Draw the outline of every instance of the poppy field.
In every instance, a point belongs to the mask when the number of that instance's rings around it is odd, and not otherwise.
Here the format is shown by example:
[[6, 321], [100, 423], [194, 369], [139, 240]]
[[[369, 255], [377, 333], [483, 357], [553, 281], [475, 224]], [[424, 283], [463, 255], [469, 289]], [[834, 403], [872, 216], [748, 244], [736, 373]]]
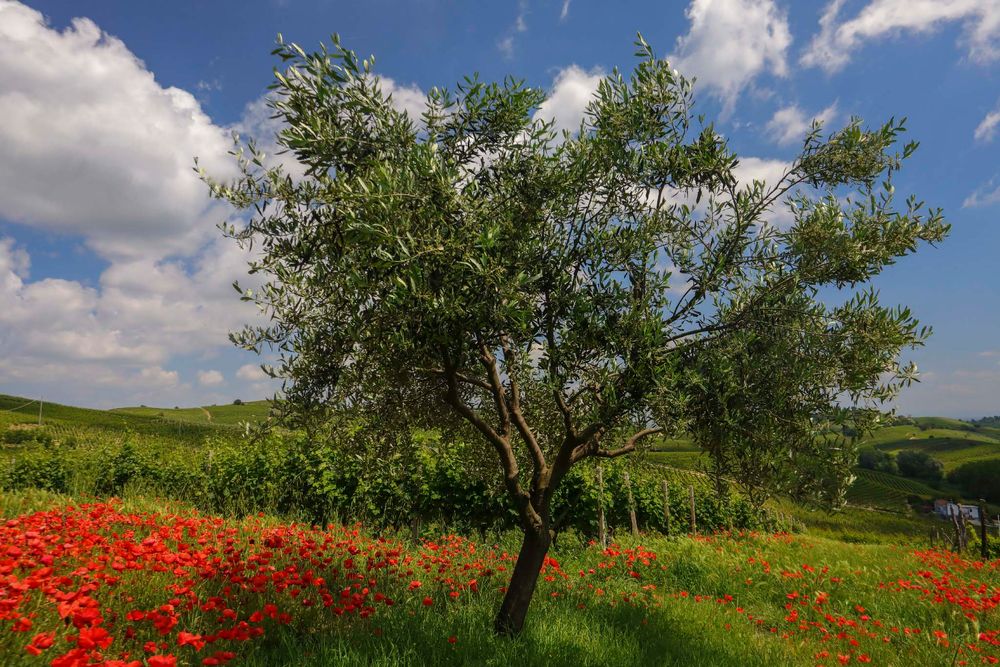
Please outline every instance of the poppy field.
[[899, 545], [852, 545], [813, 536], [750, 533], [628, 539], [606, 548], [567, 535], [547, 558], [525, 633], [515, 640], [494, 638], [489, 627], [517, 551], [515, 534], [490, 544], [451, 534], [415, 542], [399, 535], [375, 535], [359, 525], [322, 527], [284, 523], [256, 514], [238, 521], [200, 514], [184, 506], [140, 500], [73, 502], [45, 497], [37, 503], [7, 495], [0, 530], [0, 656], [4, 665], [171, 667], [179, 665], [370, 664], [789, 664], [974, 665], [1000, 662], [1000, 562], [983, 563], [939, 551]]

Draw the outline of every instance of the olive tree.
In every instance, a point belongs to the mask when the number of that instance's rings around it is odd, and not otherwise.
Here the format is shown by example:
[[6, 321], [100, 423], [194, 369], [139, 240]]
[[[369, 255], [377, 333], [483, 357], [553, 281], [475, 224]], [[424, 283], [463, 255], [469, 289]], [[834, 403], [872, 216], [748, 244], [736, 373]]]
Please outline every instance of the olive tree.
[[[633, 71], [614, 71], [601, 81], [577, 130], [559, 133], [539, 112], [547, 93], [511, 77], [495, 84], [468, 77], [452, 89], [434, 88], [419, 120], [395, 108], [372, 67], [338, 42], [311, 54], [279, 38], [271, 108], [283, 126], [277, 141], [303, 168], [293, 175], [272, 164], [250, 141], [233, 150], [242, 171], [232, 183], [205, 178], [215, 194], [249, 214], [222, 228], [255, 254], [249, 270], [263, 281], [260, 290], [243, 292], [270, 320], [232, 336], [237, 344], [252, 350], [277, 349], [280, 359], [270, 372], [284, 380], [283, 407], [289, 420], [309, 420], [348, 408], [384, 430], [399, 429], [418, 420], [466, 423], [491, 450], [525, 537], [495, 624], [499, 634], [520, 632], [552, 537], [552, 496], [571, 467], [587, 459], [622, 456], [637, 449], [647, 437], [690, 423], [698, 379], [706, 371], [693, 361], [742, 337], [808, 316], [820, 334], [809, 337], [818, 354], [806, 363], [842, 363], [845, 373], [797, 373], [784, 380], [807, 393], [822, 385], [826, 399], [864, 401], [888, 397], [915, 373], [896, 359], [902, 347], [920, 342], [909, 312], [884, 309], [872, 291], [827, 311], [816, 296], [821, 286], [860, 287], [897, 258], [944, 237], [947, 229], [938, 212], [926, 212], [912, 199], [897, 211], [888, 181], [915, 146], [897, 147], [902, 122], [866, 130], [858, 120], [824, 138], [817, 127], [783, 175], [773, 183], [737, 179], [738, 160], [719, 134], [693, 116], [692, 86], [639, 37]], [[746, 346], [746, 372], [755, 374], [753, 346]], [[858, 192], [857, 204], [846, 203], [847, 190]], [[760, 410], [780, 410], [780, 403], [764, 403]]]

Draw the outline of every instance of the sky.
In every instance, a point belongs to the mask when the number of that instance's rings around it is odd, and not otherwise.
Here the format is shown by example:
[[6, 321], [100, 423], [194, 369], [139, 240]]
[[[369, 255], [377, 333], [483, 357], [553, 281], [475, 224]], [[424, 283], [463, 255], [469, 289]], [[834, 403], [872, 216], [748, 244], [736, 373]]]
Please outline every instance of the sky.
[[939, 248], [926, 247], [889, 268], [875, 282], [885, 304], [905, 304], [935, 332], [926, 347], [905, 355], [921, 368], [921, 383], [905, 391], [895, 406], [901, 414], [975, 417], [1000, 412], [1000, 0], [693, 0], [689, 2], [549, 0], [496, 2], [279, 0], [164, 3], [0, 0], [0, 392], [92, 407], [211, 404], [268, 397], [276, 387], [261, 373], [256, 355], [232, 347], [227, 334], [260, 317], [230, 286], [245, 276], [246, 256], [215, 227], [233, 213], [212, 200], [192, 169], [194, 156], [217, 177], [232, 175], [232, 131], [273, 146], [274, 126], [263, 103], [276, 61], [270, 54], [278, 33], [310, 50], [336, 32], [355, 52], [376, 57], [376, 70], [397, 106], [419, 114], [425, 92], [476, 72], [489, 81], [510, 74], [551, 91], [543, 112], [561, 127], [575, 127], [601, 76], [616, 67], [631, 68], [637, 31], [680, 72], [696, 79], [697, 107], [740, 155], [743, 177], [775, 178], [795, 155], [813, 118], [832, 130], [858, 115], [874, 126], [905, 115], [910, 136], [922, 145], [895, 181], [897, 196], [913, 195], [943, 210], [953, 233]]

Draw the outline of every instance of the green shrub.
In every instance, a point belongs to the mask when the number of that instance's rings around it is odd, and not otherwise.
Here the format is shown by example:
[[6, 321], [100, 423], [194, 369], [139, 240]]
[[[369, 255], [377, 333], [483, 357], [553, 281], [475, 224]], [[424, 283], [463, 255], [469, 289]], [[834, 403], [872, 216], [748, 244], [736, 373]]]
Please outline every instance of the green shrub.
[[930, 456], [927, 452], [918, 450], [903, 450], [897, 456], [896, 461], [900, 474], [908, 477], [927, 480], [933, 482], [942, 481], [944, 468], [942, 463]]
[[68, 492], [68, 471], [62, 457], [49, 451], [34, 451], [14, 459], [3, 479], [3, 490], [18, 490], [32, 488], [61, 493]]
[[40, 429], [30, 428], [32, 429], [10, 429], [3, 433], [3, 441], [7, 444], [25, 444], [34, 442], [44, 445], [51, 445], [53, 441], [52, 435]]
[[1000, 459], [970, 462], [962, 465], [949, 473], [947, 480], [961, 489], [964, 496], [971, 498], [982, 498], [994, 503], [1000, 503]]
[[873, 448], [867, 448], [859, 451], [858, 463], [859, 467], [872, 470], [894, 474], [898, 473], [899, 471], [896, 461], [892, 454]]

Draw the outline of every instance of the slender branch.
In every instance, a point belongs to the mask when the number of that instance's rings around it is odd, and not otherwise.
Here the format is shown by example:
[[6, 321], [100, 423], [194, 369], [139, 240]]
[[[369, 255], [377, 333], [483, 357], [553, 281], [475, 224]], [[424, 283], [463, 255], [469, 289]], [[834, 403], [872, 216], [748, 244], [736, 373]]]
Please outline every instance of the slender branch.
[[[483, 380], [466, 375], [456, 370], [454, 374], [456, 378], [459, 382], [480, 388], [487, 391], [492, 391], [491, 385]], [[437, 368], [418, 368], [417, 371], [446, 377], [447, 373], [445, 369]]]
[[546, 460], [537, 439], [526, 422], [521, 406], [520, 388], [514, 370], [515, 361], [513, 348], [506, 339], [502, 339], [502, 347], [507, 364], [507, 375], [510, 386], [510, 412], [518, 432], [528, 448], [534, 464], [534, 470], [533, 482], [537, 485], [538, 480], [544, 475], [547, 468]]
[[663, 432], [663, 428], [659, 427], [650, 427], [642, 430], [634, 434], [627, 440], [625, 445], [617, 449], [611, 450], [597, 448], [592, 454], [592, 456], [603, 458], [614, 458], [635, 451], [637, 443], [644, 438], [654, 434]]
[[501, 435], [508, 439], [510, 432], [511, 420], [507, 405], [505, 390], [497, 367], [496, 358], [477, 333], [477, 340], [480, 350], [480, 359], [489, 379], [490, 390], [494, 400], [499, 421]]
[[542, 519], [532, 505], [530, 496], [521, 486], [519, 480], [519, 468], [509, 441], [498, 433], [472, 408], [463, 401], [459, 394], [458, 379], [453, 365], [446, 360], [445, 365], [445, 376], [448, 382], [447, 401], [460, 415], [481, 432], [493, 446], [497, 453], [504, 472], [505, 485], [526, 524], [536, 527], [544, 525]]

